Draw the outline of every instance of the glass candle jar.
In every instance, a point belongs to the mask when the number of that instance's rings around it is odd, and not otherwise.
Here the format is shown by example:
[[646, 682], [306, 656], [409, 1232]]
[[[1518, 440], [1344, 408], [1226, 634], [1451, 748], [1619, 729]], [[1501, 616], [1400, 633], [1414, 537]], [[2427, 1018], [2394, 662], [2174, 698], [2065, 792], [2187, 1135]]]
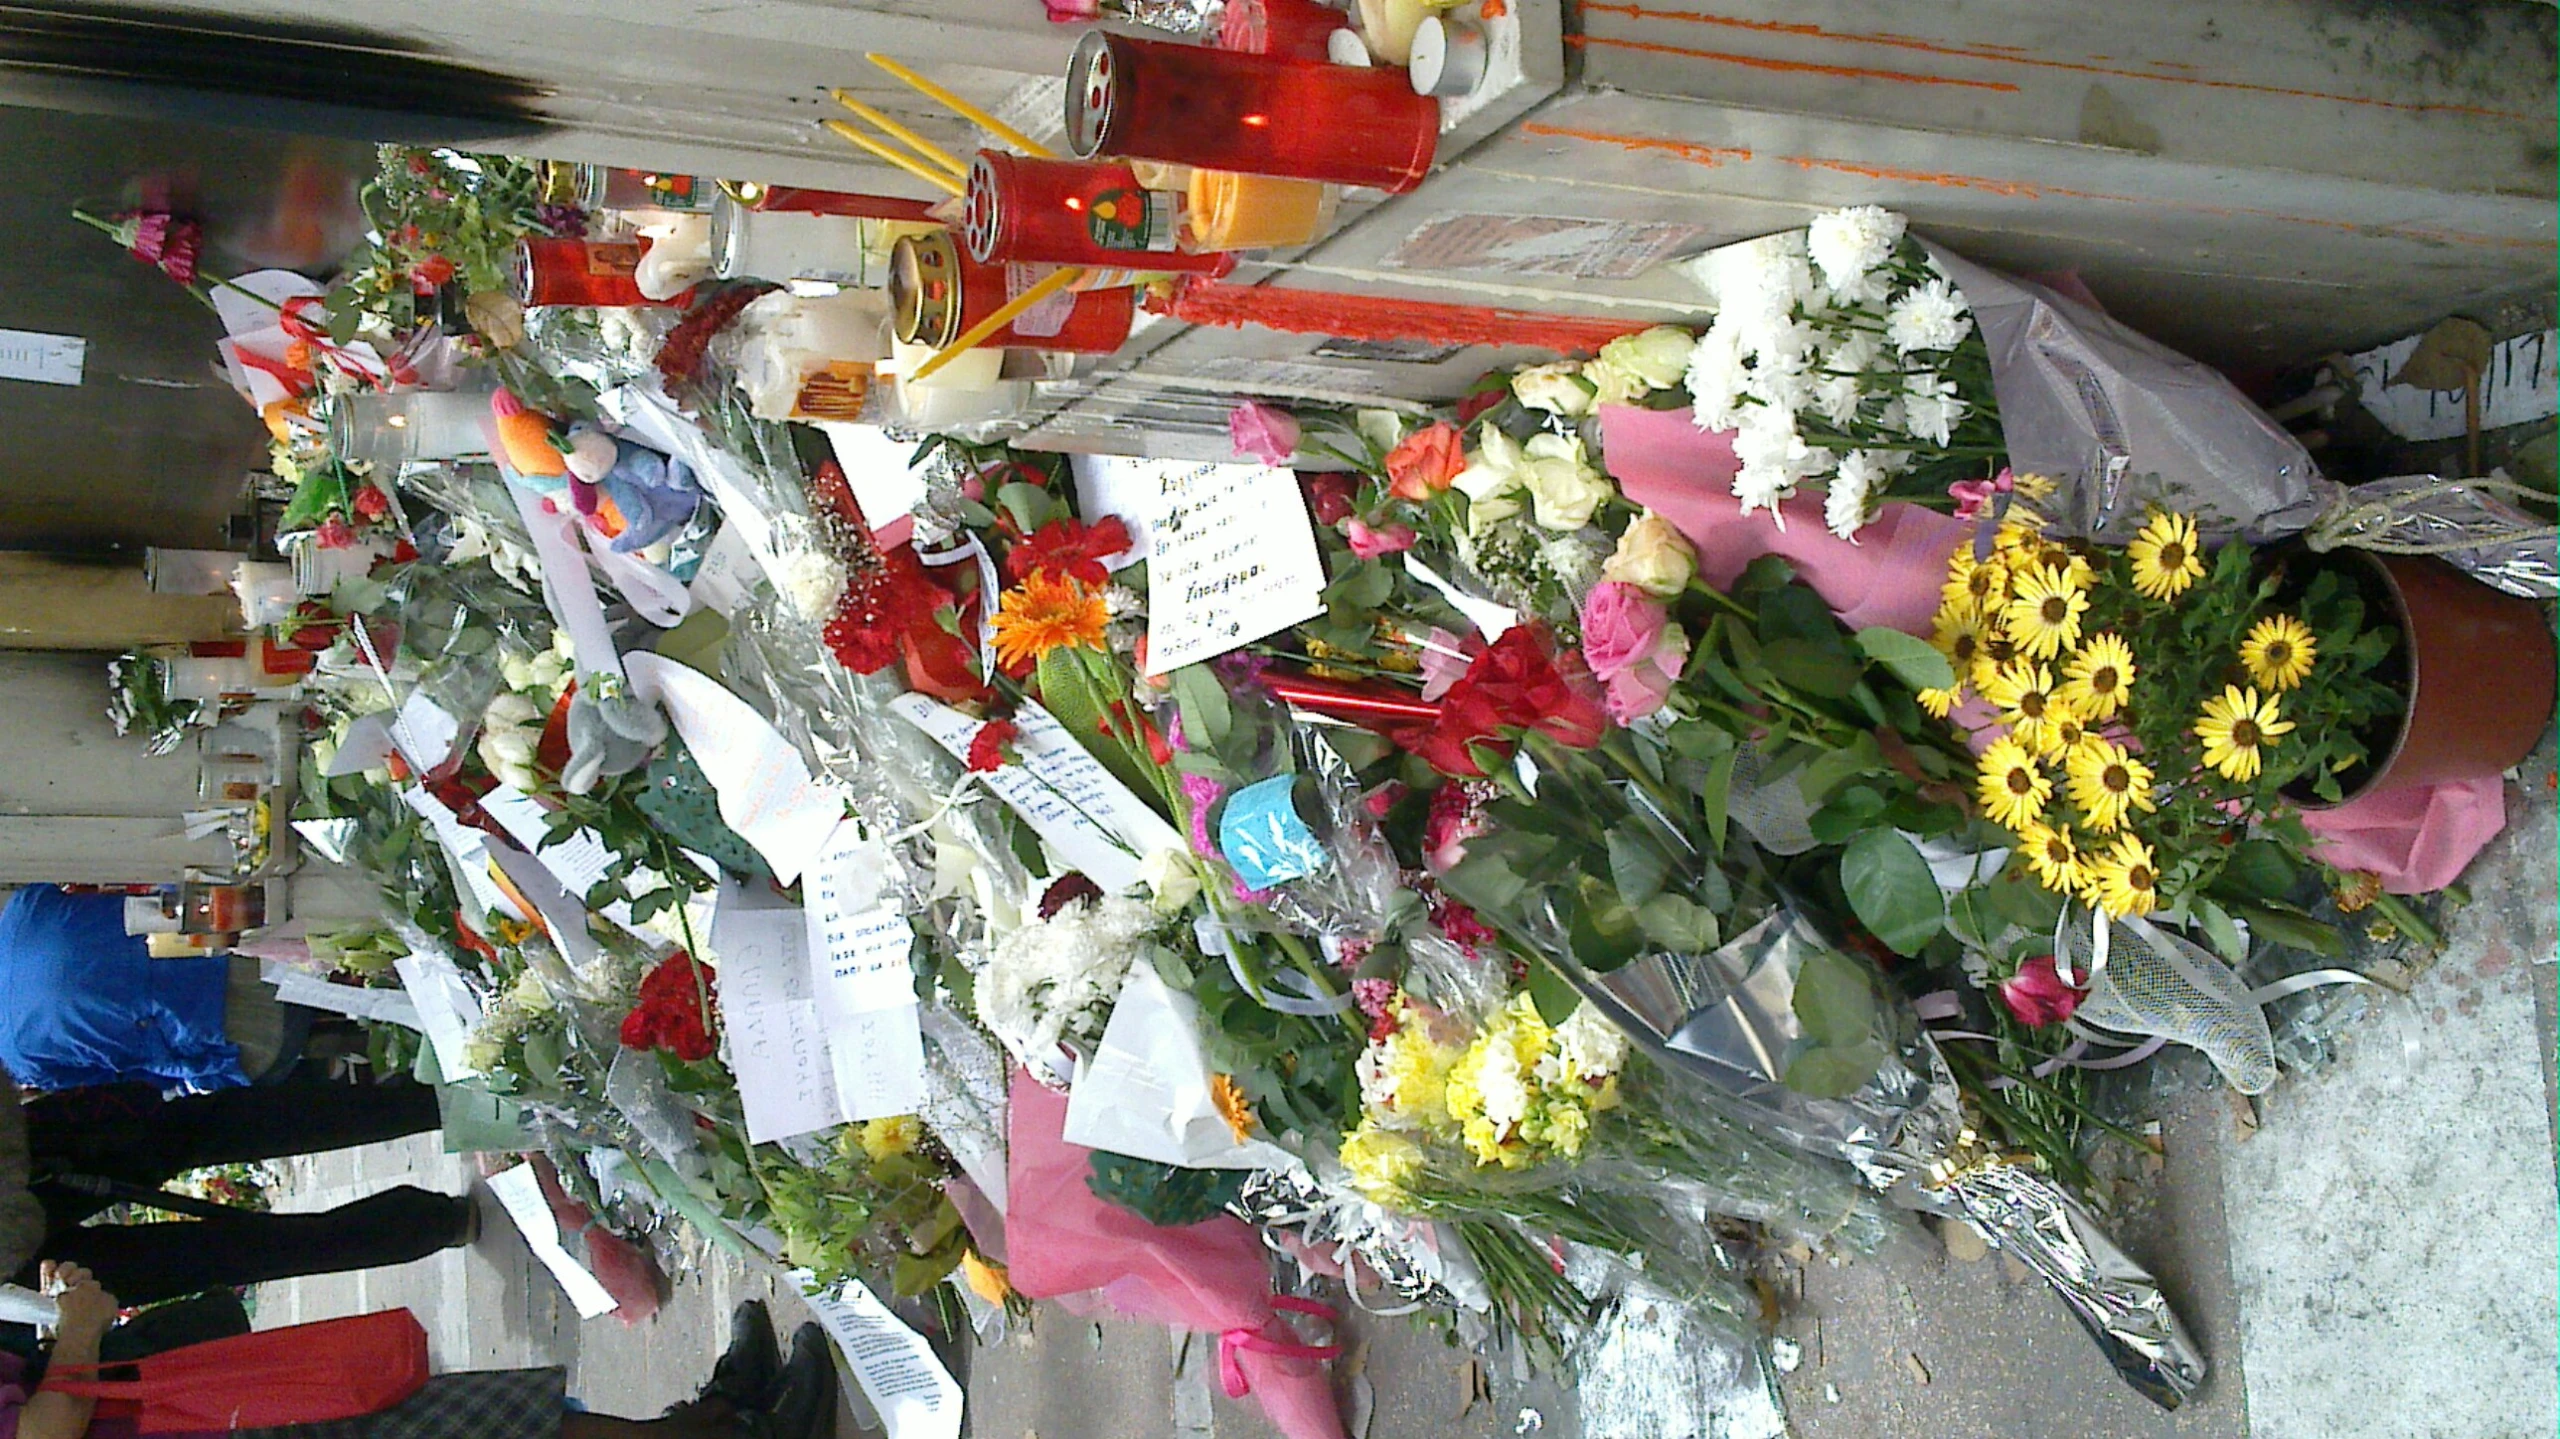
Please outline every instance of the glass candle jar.
[[654, 210], [678, 213], [708, 213], [720, 191], [714, 182], [693, 176], [591, 165], [581, 167], [577, 188], [579, 206], [587, 209]]
[[965, 206], [964, 238], [970, 258], [980, 263], [1020, 262], [1110, 266], [1216, 275], [1231, 271], [1235, 261], [1226, 255], [1180, 253], [1176, 248], [1182, 227], [1178, 194], [1144, 188], [1130, 166], [1122, 162], [1037, 160], [990, 150], [978, 152], [969, 174]]
[[680, 306], [690, 302], [691, 290], [665, 300], [652, 300], [640, 291], [635, 276], [644, 248], [636, 242], [529, 237], [519, 241], [511, 266], [511, 290], [518, 303], [530, 308], [556, 305], [601, 307]]
[[343, 459], [366, 461], [395, 475], [405, 462], [476, 458], [488, 454], [488, 392], [481, 390], [449, 391], [414, 390], [347, 394], [336, 398], [330, 418], [331, 452]]
[[872, 217], [805, 211], [763, 210], [741, 205], [725, 196], [713, 214], [711, 243], [715, 273], [724, 279], [753, 278], [773, 281], [814, 280], [861, 288], [883, 287], [888, 247], [893, 234], [888, 222]]
[[1191, 164], [1208, 168], [1406, 191], [1420, 185], [1434, 159], [1440, 119], [1438, 100], [1416, 94], [1402, 70], [1359, 68], [1090, 32], [1079, 43], [1068, 75], [1066, 132], [1076, 155], [1115, 154]]
[[1206, 252], [1295, 246], [1310, 243], [1331, 225], [1337, 206], [1337, 191], [1317, 181], [1278, 178], [1196, 168], [1190, 174], [1184, 240], [1186, 247]]
[[[902, 238], [895, 244], [890, 271], [890, 294], [895, 331], [899, 341], [944, 348], [1042, 278], [1045, 270], [1027, 265], [983, 265], [969, 258], [946, 230]], [[1109, 354], [1125, 342], [1135, 319], [1135, 291], [1123, 288], [1060, 291], [1046, 298], [993, 334], [982, 346]]]
[[1346, 14], [1312, 0], [1227, 0], [1222, 11], [1218, 43], [1221, 48], [1245, 53], [1266, 54], [1319, 62], [1327, 62], [1331, 33], [1351, 26]]

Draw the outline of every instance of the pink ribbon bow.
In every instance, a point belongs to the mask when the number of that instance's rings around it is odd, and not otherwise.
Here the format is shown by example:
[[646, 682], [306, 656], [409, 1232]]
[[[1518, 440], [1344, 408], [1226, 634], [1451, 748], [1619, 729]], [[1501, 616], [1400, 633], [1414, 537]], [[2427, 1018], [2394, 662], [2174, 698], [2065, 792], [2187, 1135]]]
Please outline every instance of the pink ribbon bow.
[[[1248, 1352], [1286, 1358], [1328, 1361], [1339, 1356], [1342, 1348], [1337, 1344], [1315, 1345], [1276, 1339], [1257, 1329], [1237, 1328], [1226, 1330], [1220, 1337], [1219, 1360], [1222, 1385], [1229, 1398], [1243, 1398], [1251, 1391], [1238, 1354]], [[1330, 1325], [1339, 1319], [1337, 1311], [1321, 1302], [1282, 1294], [1271, 1301], [1274, 1308], [1322, 1318]]]

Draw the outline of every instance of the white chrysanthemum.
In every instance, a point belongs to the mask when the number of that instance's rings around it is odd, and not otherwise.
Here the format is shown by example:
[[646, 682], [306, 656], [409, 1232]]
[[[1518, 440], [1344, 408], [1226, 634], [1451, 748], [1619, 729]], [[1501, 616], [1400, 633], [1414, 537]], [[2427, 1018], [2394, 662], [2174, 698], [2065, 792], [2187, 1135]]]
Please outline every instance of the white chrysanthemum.
[[802, 616], [814, 622], [822, 622], [831, 615], [845, 584], [844, 568], [829, 556], [813, 547], [784, 546], [777, 558], [778, 567], [772, 575], [777, 587]]
[[1851, 541], [1873, 513], [1876, 500], [1895, 472], [1876, 451], [1853, 451], [1843, 456], [1829, 483], [1825, 503], [1825, 525], [1834, 535]]
[[1790, 417], [1759, 408], [1746, 415], [1733, 443], [1740, 467], [1732, 486], [1745, 514], [1759, 508], [1774, 511], [1778, 502], [1793, 495], [1799, 482], [1822, 472], [1829, 454], [1807, 445]]
[[1145, 939], [1163, 920], [1147, 902], [1125, 896], [1108, 896], [1096, 901], [1068, 904], [1049, 920], [1026, 923], [999, 941], [975, 988], [979, 1017], [1019, 1060], [1039, 1071], [1055, 1072], [1058, 1046], [1067, 1035], [1096, 1038], [1132, 964], [1144, 961]]
[[1943, 351], [1955, 349], [1970, 332], [1971, 323], [1966, 302], [1945, 280], [1933, 279], [1908, 291], [1893, 303], [1887, 314], [1887, 334], [1897, 350], [1906, 355], [1918, 350]]
[[1584, 1004], [1555, 1029], [1550, 1053], [1540, 1060], [1537, 1076], [1542, 1084], [1553, 1085], [1569, 1079], [1592, 1085], [1620, 1072], [1629, 1046], [1625, 1034], [1589, 1004]]
[[[1888, 368], [1886, 362], [1888, 358], [1882, 338], [1871, 331], [1855, 330], [1833, 335], [1823, 347], [1818, 360], [1820, 369], [1847, 374], [1866, 374]], [[1889, 366], [1899, 370], [1899, 364]]]
[[1939, 375], [1923, 373], [1907, 377], [1901, 402], [1901, 428], [1911, 436], [1940, 445], [1948, 444], [1953, 427], [1962, 421], [1969, 408], [1952, 383]]
[[1737, 423], [1741, 397], [1748, 375], [1737, 331], [1720, 318], [1692, 348], [1684, 381], [1692, 396], [1693, 418], [1699, 429], [1711, 431], [1730, 429]]
[[1865, 393], [1864, 380], [1860, 375], [1822, 373], [1810, 383], [1810, 392], [1802, 407], [1815, 413], [1834, 428], [1845, 430], [1854, 422]]
[[1728, 326], [1754, 347], [1765, 330], [1792, 317], [1797, 307], [1816, 294], [1816, 282], [1805, 254], [1803, 233], [1792, 231], [1714, 250], [1690, 263], [1690, 275], [1709, 293], [1720, 325]]
[[1904, 216], [1870, 205], [1846, 208], [1816, 217], [1808, 228], [1807, 253], [1835, 298], [1850, 299], [1892, 256], [1906, 229]]

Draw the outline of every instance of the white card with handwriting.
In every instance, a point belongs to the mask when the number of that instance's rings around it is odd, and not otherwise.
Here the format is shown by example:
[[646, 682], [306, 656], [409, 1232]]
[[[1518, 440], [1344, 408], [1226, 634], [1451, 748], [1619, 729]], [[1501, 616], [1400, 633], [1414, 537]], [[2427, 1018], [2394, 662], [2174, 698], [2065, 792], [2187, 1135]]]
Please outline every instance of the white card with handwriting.
[[1157, 675], [1221, 655], [1307, 619], [1323, 610], [1324, 566], [1293, 471], [1251, 464], [1162, 464], [1157, 467], [1147, 515], [1149, 564], [1148, 673]]
[[[1013, 747], [1020, 760], [984, 776], [989, 788], [1019, 814], [1065, 866], [1085, 874], [1108, 892], [1123, 893], [1140, 884], [1143, 857], [1159, 849], [1184, 847], [1183, 837], [1100, 764], [1050, 713], [1026, 700], [1013, 717], [1019, 733]], [[892, 699], [891, 708], [922, 729], [956, 757], [965, 757], [982, 721], [911, 692]]]

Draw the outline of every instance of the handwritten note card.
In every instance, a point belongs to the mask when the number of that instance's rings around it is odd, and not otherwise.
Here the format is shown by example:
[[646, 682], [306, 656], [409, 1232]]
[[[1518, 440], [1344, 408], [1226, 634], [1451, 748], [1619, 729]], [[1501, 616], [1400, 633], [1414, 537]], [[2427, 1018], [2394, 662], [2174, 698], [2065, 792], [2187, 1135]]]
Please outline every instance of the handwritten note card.
[[753, 901], [735, 884], [723, 887], [713, 926], [712, 949], [718, 960], [719, 985], [728, 1061], [738, 1083], [751, 1142], [773, 1142], [844, 1122], [832, 1079], [825, 1027], [815, 1001], [807, 955], [805, 923], [797, 907]]
[[809, 945], [821, 1014], [830, 1020], [913, 1004], [912, 931], [894, 899], [882, 896], [887, 856], [850, 821], [843, 823], [803, 877]]
[[1291, 470], [1236, 464], [1161, 465], [1149, 515], [1149, 673], [1159, 674], [1220, 655], [1320, 613], [1325, 575], [1309, 516]]
[[[1014, 717], [1020, 732], [1015, 747], [1021, 761], [986, 775], [987, 785], [1031, 826], [1063, 863], [1086, 874], [1107, 891], [1124, 892], [1139, 884], [1143, 856], [1160, 849], [1183, 847], [1184, 837], [1108, 772], [1045, 709], [1025, 701]], [[890, 706], [957, 757], [964, 756], [982, 721], [912, 693], [896, 697]]]
[[[558, 880], [565, 892], [583, 905], [595, 888], [605, 880], [615, 857], [594, 830], [581, 828], [557, 843], [548, 843], [550, 811], [531, 796], [503, 783], [481, 798], [481, 808]], [[599, 912], [625, 930], [648, 937], [632, 920], [630, 904], [616, 900]], [[643, 895], [656, 887], [650, 871], [642, 870], [631, 876], [630, 892]]]
[[899, 1319], [871, 1289], [854, 1279], [833, 1290], [819, 1287], [811, 1274], [801, 1270], [793, 1275], [814, 1315], [846, 1358], [861, 1391], [879, 1417], [889, 1439], [958, 1439], [964, 1398], [960, 1386], [922, 1336]]
[[566, 1250], [558, 1225], [542, 1192], [534, 1166], [526, 1162], [492, 1176], [486, 1182], [525, 1238], [528, 1248], [559, 1281], [582, 1320], [613, 1312], [619, 1305], [601, 1282]]
[[636, 694], [662, 705], [716, 792], [720, 814], [731, 829], [756, 847], [782, 883], [795, 883], [843, 818], [846, 800], [835, 784], [813, 776], [798, 751], [752, 706], [707, 675], [652, 653], [633, 653], [624, 662]]

